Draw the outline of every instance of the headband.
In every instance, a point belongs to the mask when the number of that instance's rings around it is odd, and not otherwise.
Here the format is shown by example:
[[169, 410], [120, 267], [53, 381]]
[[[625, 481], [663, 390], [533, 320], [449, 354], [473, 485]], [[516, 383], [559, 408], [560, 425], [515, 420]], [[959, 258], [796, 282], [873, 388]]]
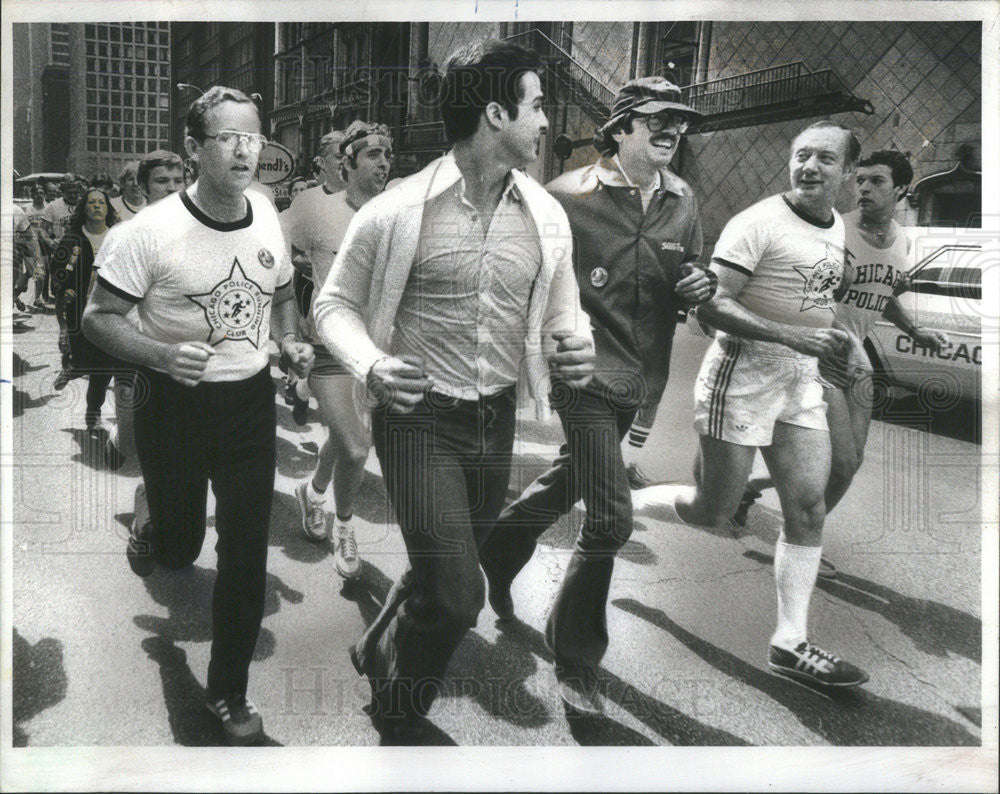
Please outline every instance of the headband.
[[390, 151], [392, 150], [392, 142], [389, 137], [378, 133], [371, 133], [369, 134], [352, 140], [342, 145], [341, 150], [345, 156], [352, 156], [371, 146], [380, 146]]

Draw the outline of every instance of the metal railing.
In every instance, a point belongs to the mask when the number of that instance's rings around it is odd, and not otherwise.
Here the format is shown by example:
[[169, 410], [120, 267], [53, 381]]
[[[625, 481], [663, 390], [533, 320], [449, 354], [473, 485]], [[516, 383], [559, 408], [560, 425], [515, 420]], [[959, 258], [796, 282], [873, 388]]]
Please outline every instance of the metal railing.
[[599, 123], [606, 121], [614, 101], [615, 93], [576, 59], [573, 55], [541, 31], [535, 28], [507, 37], [508, 40], [525, 39], [529, 45], [542, 55], [543, 61], [553, 74], [570, 92], [570, 101], [577, 100], [581, 107]]
[[802, 61], [691, 85], [683, 89], [688, 104], [707, 116], [780, 104], [825, 95], [850, 92], [834, 72], [829, 69], [811, 72]]

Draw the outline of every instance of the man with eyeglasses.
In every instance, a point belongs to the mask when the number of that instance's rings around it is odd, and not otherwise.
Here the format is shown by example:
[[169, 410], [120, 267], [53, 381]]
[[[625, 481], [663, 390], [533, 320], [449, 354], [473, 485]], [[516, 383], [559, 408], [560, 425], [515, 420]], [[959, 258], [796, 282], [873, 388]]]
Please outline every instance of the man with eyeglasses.
[[[209, 480], [216, 499], [217, 571], [212, 601], [212, 645], [207, 680], [208, 709], [219, 719], [227, 742], [252, 745], [264, 735], [260, 714], [246, 697], [249, 667], [264, 613], [269, 522], [275, 474], [275, 400], [269, 362], [268, 336], [278, 341], [282, 357], [304, 377], [312, 361], [312, 347], [297, 340], [291, 266], [276, 212], [263, 196], [248, 190], [263, 143], [257, 107], [242, 91], [216, 86], [195, 100], [187, 116], [185, 146], [200, 170], [197, 182], [145, 209], [125, 226], [127, 233], [99, 259], [100, 275], [84, 317], [84, 330], [92, 340], [111, 354], [140, 366], [136, 389], [144, 393], [135, 410], [135, 436], [152, 522], [129, 538], [127, 556], [135, 574], [149, 576], [157, 563], [174, 570], [189, 566], [200, 554], [206, 530], [206, 496]], [[125, 317], [133, 306], [138, 306], [139, 329]]]
[[501, 619], [514, 616], [511, 582], [532, 556], [539, 536], [582, 497], [587, 514], [563, 582], [548, 620], [545, 640], [553, 652], [561, 696], [568, 710], [585, 713], [601, 712], [595, 673], [607, 647], [606, 604], [615, 556], [633, 531], [631, 497], [620, 445], [640, 405], [662, 394], [666, 384], [673, 333], [680, 312], [713, 296], [713, 283], [706, 270], [694, 264], [702, 252], [702, 236], [695, 199], [687, 184], [667, 169], [696, 110], [681, 102], [681, 90], [661, 77], [632, 79], [618, 93], [609, 121], [595, 133], [595, 146], [603, 156], [598, 163], [563, 174], [546, 187], [567, 212], [573, 234], [573, 253], [582, 306], [591, 319], [596, 350], [594, 381], [582, 388], [564, 388], [553, 397], [567, 440], [551, 469], [536, 480], [501, 515], [481, 553], [492, 608]]

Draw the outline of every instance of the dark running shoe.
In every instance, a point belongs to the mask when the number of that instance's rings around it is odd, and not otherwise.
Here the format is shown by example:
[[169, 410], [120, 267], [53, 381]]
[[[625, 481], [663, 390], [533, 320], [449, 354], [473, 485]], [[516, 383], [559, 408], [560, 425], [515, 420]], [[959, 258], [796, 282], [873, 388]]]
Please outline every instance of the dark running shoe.
[[489, 603], [497, 617], [502, 620], [512, 620], [515, 616], [515, 609], [511, 593], [512, 579], [492, 572], [491, 568], [480, 559], [487, 583]]
[[559, 695], [563, 703], [565, 710], [569, 716], [600, 716], [604, 711], [599, 692], [599, 685], [596, 677], [592, 672], [570, 673], [562, 671], [557, 665], [556, 674]]
[[630, 490], [640, 490], [655, 484], [639, 467], [637, 463], [631, 463], [626, 468], [626, 473], [629, 484]]
[[220, 720], [228, 744], [236, 746], [248, 746], [259, 742], [263, 737], [263, 730], [262, 719], [254, 704], [244, 696], [231, 696], [226, 698], [221, 698], [207, 701], [206, 706], [210, 712]]
[[63, 369], [57, 376], [54, 383], [54, 389], [57, 391], [62, 391], [74, 377], [69, 371]]
[[793, 650], [784, 649], [773, 645], [769, 646], [768, 667], [771, 673], [797, 680], [829, 687], [852, 687], [861, 685], [869, 680], [868, 674], [859, 668], [804, 640]]
[[296, 382], [289, 380], [287, 375], [284, 380], [284, 393], [283, 400], [286, 406], [291, 407], [295, 406], [296, 392]]
[[758, 490], [748, 486], [744, 492], [738, 507], [731, 519], [731, 523], [737, 526], [745, 526], [749, 508], [762, 496], [762, 492]]
[[291, 391], [294, 403], [292, 407], [292, 416], [297, 425], [302, 426], [307, 424], [309, 405], [308, 399], [304, 400], [299, 396], [296, 389], [292, 387]]
[[130, 535], [126, 551], [126, 555], [132, 571], [137, 575], [144, 578], [152, 574], [155, 569], [156, 564], [151, 542], [152, 526], [144, 484], [140, 483], [136, 489], [134, 501], [134, 515], [130, 530]]

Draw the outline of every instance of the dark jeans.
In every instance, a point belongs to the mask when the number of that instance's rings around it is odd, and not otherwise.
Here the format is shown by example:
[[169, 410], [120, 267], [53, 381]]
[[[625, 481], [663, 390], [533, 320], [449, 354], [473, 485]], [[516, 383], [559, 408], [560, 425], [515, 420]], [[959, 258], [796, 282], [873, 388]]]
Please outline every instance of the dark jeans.
[[[500, 394], [475, 401], [454, 400], [432, 392], [409, 414], [397, 414], [378, 409], [372, 411], [373, 440], [388, 493], [406, 544], [410, 567], [387, 601], [387, 614], [374, 622], [357, 646], [370, 673], [380, 720], [406, 720], [426, 713], [439, 690], [449, 661], [466, 631], [474, 626], [485, 601], [485, 588], [479, 566], [478, 543], [493, 524], [503, 504], [509, 480], [516, 413], [516, 389], [510, 388]], [[399, 609], [390, 619], [390, 610]]]
[[532, 557], [539, 536], [582, 497], [586, 508], [586, 515], [562, 585], [547, 622], [546, 639], [564, 676], [595, 671], [608, 646], [606, 606], [615, 555], [632, 533], [632, 503], [620, 445], [633, 420], [638, 407], [624, 403], [598, 382], [581, 390], [557, 385], [551, 399], [563, 425], [566, 441], [551, 468], [532, 483], [519, 498], [503, 511], [480, 551], [483, 567], [493, 580], [512, 580]]
[[212, 607], [212, 645], [208, 676], [208, 691], [211, 698], [246, 694], [249, 667], [264, 612], [269, 519], [274, 486], [276, 413], [273, 382], [267, 367], [244, 381], [201, 383], [193, 387], [183, 386], [165, 374], [142, 369], [136, 380], [135, 442], [142, 470], [152, 524], [151, 547], [156, 560], [172, 570], [188, 566], [199, 556], [205, 536], [207, 486], [210, 479], [216, 500], [217, 570]]

